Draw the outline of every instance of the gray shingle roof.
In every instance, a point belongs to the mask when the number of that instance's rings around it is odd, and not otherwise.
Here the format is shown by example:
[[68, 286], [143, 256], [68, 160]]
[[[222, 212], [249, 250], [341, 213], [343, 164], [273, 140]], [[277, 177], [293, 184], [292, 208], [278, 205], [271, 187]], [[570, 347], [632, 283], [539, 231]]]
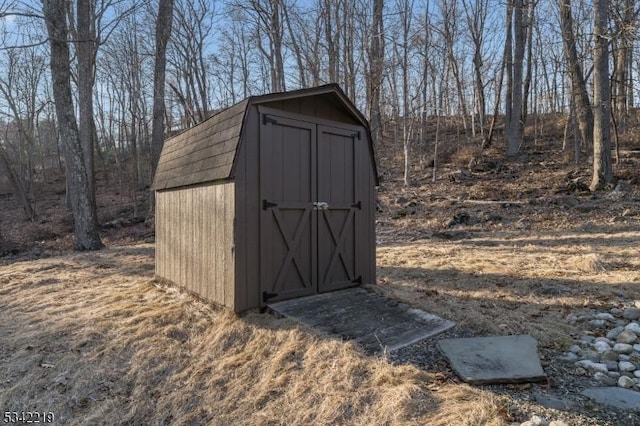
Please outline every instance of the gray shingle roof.
[[234, 160], [242, 135], [246, 112], [251, 104], [258, 104], [315, 95], [334, 94], [355, 119], [368, 129], [367, 121], [335, 83], [315, 88], [251, 97], [221, 111], [195, 126], [165, 141], [160, 157], [152, 187], [153, 190], [162, 190], [228, 179], [232, 178]]
[[246, 109], [249, 98], [218, 113], [199, 124], [166, 141], [163, 148], [158, 165], [153, 185], [153, 190], [160, 190], [229, 178], [240, 137]]

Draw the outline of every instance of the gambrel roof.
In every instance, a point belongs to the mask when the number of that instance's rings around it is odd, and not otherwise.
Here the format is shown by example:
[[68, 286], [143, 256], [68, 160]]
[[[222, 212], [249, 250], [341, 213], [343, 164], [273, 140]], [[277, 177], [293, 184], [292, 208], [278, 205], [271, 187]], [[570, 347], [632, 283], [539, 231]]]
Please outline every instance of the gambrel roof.
[[[189, 129], [165, 141], [160, 157], [152, 189], [161, 190], [200, 184], [233, 178], [234, 163], [243, 133], [247, 112], [252, 105], [263, 104], [314, 97], [319, 97], [343, 114], [351, 117], [355, 123], [363, 126], [370, 134], [367, 121], [336, 83], [318, 87], [287, 92], [250, 97], [232, 106], [217, 113], [208, 119]], [[371, 154], [373, 159], [373, 149], [370, 143]], [[366, 140], [371, 141], [370, 135]]]

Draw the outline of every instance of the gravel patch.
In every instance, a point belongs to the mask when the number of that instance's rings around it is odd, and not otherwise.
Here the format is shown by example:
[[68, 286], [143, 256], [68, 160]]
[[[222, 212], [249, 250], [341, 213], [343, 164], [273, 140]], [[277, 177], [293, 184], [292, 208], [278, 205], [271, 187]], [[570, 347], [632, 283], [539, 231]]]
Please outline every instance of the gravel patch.
[[[563, 360], [567, 353], [540, 348], [539, 352], [542, 364], [548, 379], [546, 383], [530, 383], [514, 385], [484, 385], [479, 388], [499, 395], [511, 416], [514, 425], [533, 425], [538, 424], [552, 426], [569, 426], [636, 425], [640, 424], [640, 413], [599, 405], [580, 394], [584, 389], [604, 385], [585, 369], [583, 376], [576, 372], [575, 360]], [[390, 353], [385, 356], [392, 364], [411, 364], [430, 373], [441, 373], [447, 380], [461, 382], [451, 369], [447, 361], [437, 348], [437, 342], [442, 339], [473, 337], [481, 337], [469, 329], [456, 327], [445, 332]], [[578, 351], [578, 346], [573, 350]]]

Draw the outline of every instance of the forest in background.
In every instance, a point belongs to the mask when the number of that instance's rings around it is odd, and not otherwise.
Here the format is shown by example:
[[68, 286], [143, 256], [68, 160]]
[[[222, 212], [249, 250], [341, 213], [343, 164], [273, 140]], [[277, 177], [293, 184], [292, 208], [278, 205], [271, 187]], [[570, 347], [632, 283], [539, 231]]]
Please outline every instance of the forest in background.
[[593, 165], [592, 190], [607, 188], [613, 181], [611, 147], [638, 143], [632, 124], [637, 122], [640, 61], [637, 32], [639, 8], [632, 0], [601, 1], [451, 0], [418, 1], [310, 0], [192, 1], [94, 0], [84, 2], [0, 0], [0, 157], [3, 192], [17, 194], [27, 219], [37, 219], [39, 190], [43, 184], [66, 176], [67, 204], [73, 213], [77, 249], [100, 248], [95, 196], [96, 170], [129, 196], [136, 211], [150, 184], [164, 135], [189, 127], [248, 96], [336, 82], [369, 119], [376, 146], [385, 143], [404, 155], [403, 185], [411, 186], [418, 158], [437, 169], [440, 153], [464, 147], [481, 156], [490, 146], [494, 155], [513, 157], [545, 135], [545, 117], [561, 117], [564, 136], [555, 139], [555, 152], [568, 151], [567, 161]]

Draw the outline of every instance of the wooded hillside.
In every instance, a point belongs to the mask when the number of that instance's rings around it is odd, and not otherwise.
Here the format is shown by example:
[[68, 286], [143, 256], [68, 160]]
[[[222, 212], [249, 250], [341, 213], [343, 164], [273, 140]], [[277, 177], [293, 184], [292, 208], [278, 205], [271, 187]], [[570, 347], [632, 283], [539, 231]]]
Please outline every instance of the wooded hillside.
[[[421, 178], [426, 164], [433, 181], [444, 178], [439, 166], [465, 150], [470, 163], [529, 155], [544, 141], [546, 156], [591, 169], [590, 190], [614, 189], [619, 148], [637, 158], [638, 86], [638, 9], [632, 0], [596, 1], [477, 0], [393, 1], [329, 0], [265, 0], [237, 1], [113, 0], [78, 2], [47, 0], [42, 2], [0, 1], [0, 168], [2, 193], [15, 195], [27, 220], [35, 221], [46, 212], [43, 194], [47, 191], [66, 191], [77, 249], [95, 249], [103, 246], [96, 230], [109, 216], [96, 199], [96, 180], [125, 199], [135, 218], [153, 217], [148, 190], [164, 136], [201, 122], [212, 113], [253, 95], [337, 82], [370, 120], [373, 135], [380, 152], [402, 155], [402, 183], [408, 187]], [[381, 154], [381, 169], [389, 168]]]

